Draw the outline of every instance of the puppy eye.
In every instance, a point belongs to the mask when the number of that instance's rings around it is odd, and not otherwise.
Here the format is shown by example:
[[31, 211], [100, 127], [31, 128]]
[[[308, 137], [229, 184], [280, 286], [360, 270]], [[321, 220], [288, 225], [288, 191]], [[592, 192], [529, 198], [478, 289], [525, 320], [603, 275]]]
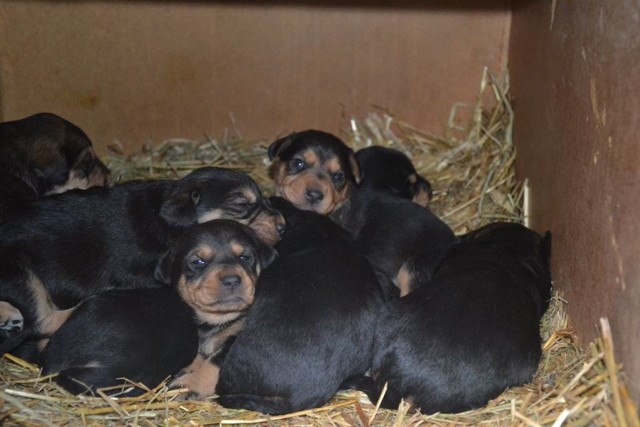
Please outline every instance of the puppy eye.
[[254, 205], [255, 204], [251, 203], [245, 199], [241, 199], [234, 202], [233, 204], [236, 210], [244, 212], [244, 211], [248, 211], [252, 209]]
[[251, 255], [245, 254], [243, 254], [239, 256], [240, 261], [247, 264], [252, 264], [253, 262], [253, 258]]
[[201, 258], [200, 257], [196, 257], [188, 262], [188, 266], [190, 270], [194, 271], [198, 271], [203, 269], [207, 264], [207, 262]]
[[294, 158], [291, 162], [291, 168], [296, 171], [300, 171], [304, 169], [305, 167], [305, 161], [299, 158]]
[[345, 173], [342, 171], [337, 171], [332, 177], [333, 181], [337, 184], [340, 184], [344, 182], [345, 180]]

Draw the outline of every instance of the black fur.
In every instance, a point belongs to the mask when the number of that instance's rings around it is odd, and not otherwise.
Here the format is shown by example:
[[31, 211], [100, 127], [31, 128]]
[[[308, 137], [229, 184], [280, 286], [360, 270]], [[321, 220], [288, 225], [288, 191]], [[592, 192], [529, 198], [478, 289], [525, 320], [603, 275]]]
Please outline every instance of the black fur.
[[364, 376], [350, 384], [367, 391], [372, 402], [377, 402], [384, 384], [388, 382], [388, 389], [382, 401], [382, 407], [396, 409], [402, 397], [424, 413], [466, 411], [483, 405], [509, 387], [529, 382], [536, 372], [541, 354], [539, 323], [550, 298], [551, 279], [549, 271], [550, 235], [541, 236], [519, 224], [495, 223], [462, 237], [461, 242], [454, 244], [436, 271], [431, 281], [404, 297], [387, 303], [378, 318], [373, 359], [373, 379]]
[[364, 373], [370, 366], [370, 354], [373, 337], [373, 325], [382, 301], [382, 291], [371, 266], [356, 250], [347, 233], [327, 218], [313, 212], [298, 210], [283, 199], [277, 199], [272, 203], [284, 214], [288, 227], [281, 242], [276, 246], [279, 256], [273, 264], [263, 272], [258, 281], [256, 299], [247, 316], [245, 329], [240, 333], [230, 348], [222, 366], [217, 391], [222, 406], [249, 409], [270, 414], [280, 414], [320, 406], [332, 398], [345, 378]]
[[362, 176], [359, 188], [387, 192], [392, 195], [411, 200], [426, 207], [431, 199], [433, 193], [431, 183], [426, 179], [418, 174], [410, 159], [401, 151], [391, 148], [380, 146], [371, 146], [358, 150], [355, 154]]
[[[95, 389], [125, 384], [120, 388], [111, 389], [107, 394], [119, 393], [131, 386], [123, 378], [153, 388], [191, 362], [196, 354], [198, 346], [198, 335], [191, 308], [184, 303], [173, 289], [160, 288], [156, 289], [126, 289], [110, 290], [87, 298], [51, 338], [49, 343], [40, 356], [43, 374], [59, 373], [55, 381], [72, 394], [95, 393]], [[135, 387], [127, 394], [134, 395], [143, 393], [145, 389]]]
[[94, 185], [105, 185], [109, 174], [108, 168], [95, 156], [91, 141], [81, 129], [64, 119], [51, 113], [39, 113], [20, 120], [0, 123], [0, 221], [23, 208], [38, 197], [54, 192], [61, 192], [69, 182], [72, 173], [79, 181], [72, 185], [83, 188]]
[[[276, 165], [287, 165], [286, 176], [308, 173], [306, 168], [296, 170], [294, 161], [301, 152], [312, 150], [321, 158], [335, 158], [340, 164], [341, 170], [346, 178], [346, 190], [335, 188], [347, 196], [344, 201], [327, 214], [352, 234], [360, 251], [405, 293], [426, 282], [448, 248], [456, 240], [452, 230], [441, 220], [429, 210], [402, 197], [390, 195], [388, 191], [380, 191], [370, 188], [357, 188], [357, 178], [360, 173], [350, 148], [338, 138], [325, 132], [314, 130], [309, 130], [293, 134], [287, 138], [274, 142], [269, 150], [271, 156], [277, 158]], [[302, 203], [302, 197], [297, 197], [298, 202], [288, 199], [302, 209], [315, 209], [316, 204]], [[284, 184], [275, 184], [287, 187], [285, 181], [281, 180]], [[288, 193], [281, 188], [282, 195]], [[302, 192], [298, 188], [298, 195]]]
[[[207, 359], [216, 355], [205, 352], [224, 347], [224, 342], [216, 342], [227, 324], [212, 325], [206, 322], [223, 316], [228, 318], [231, 311], [242, 297], [245, 301], [236, 309], [240, 317], [252, 301], [256, 277], [261, 267], [266, 267], [275, 258], [275, 250], [259, 240], [255, 232], [248, 227], [229, 220], [215, 220], [193, 226], [180, 235], [172, 246], [159, 260], [156, 272], [161, 282], [172, 287], [166, 288], [109, 290], [84, 300], [64, 324], [55, 332], [39, 359], [46, 373], [58, 373], [57, 382], [72, 393], [94, 392], [98, 388], [119, 385], [122, 377], [153, 387], [169, 376], [177, 373], [191, 363], [198, 353]], [[225, 277], [246, 270], [248, 280], [238, 279], [238, 284], [232, 288], [225, 285]], [[241, 255], [234, 253], [231, 244], [244, 248]], [[144, 390], [136, 387], [130, 394], [139, 394]], [[204, 326], [218, 330], [201, 332]]]
[[[163, 286], [153, 278], [157, 260], [183, 230], [201, 221], [211, 219], [207, 214], [248, 223], [266, 213], [282, 219], [281, 215], [269, 207], [254, 181], [246, 174], [219, 168], [200, 168], [179, 180], [133, 181], [108, 188], [98, 187], [51, 196], [33, 202], [20, 217], [13, 217], [0, 226], [0, 265], [13, 264], [35, 275], [43, 283], [53, 302], [59, 308], [70, 308], [91, 295], [107, 289], [153, 288]], [[7, 301], [24, 313], [25, 328], [33, 328], [37, 319], [33, 317], [34, 307], [27, 294], [24, 281], [3, 277], [0, 270], [0, 301]], [[248, 190], [255, 196], [255, 200], [248, 202], [243, 192]]]

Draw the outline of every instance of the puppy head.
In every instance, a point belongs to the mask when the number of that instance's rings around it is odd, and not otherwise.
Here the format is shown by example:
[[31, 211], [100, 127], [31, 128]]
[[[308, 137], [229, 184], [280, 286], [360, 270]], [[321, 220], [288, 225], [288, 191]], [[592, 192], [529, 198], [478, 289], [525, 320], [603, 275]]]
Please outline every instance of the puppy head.
[[261, 241], [252, 229], [234, 221], [216, 220], [190, 227], [160, 259], [156, 267], [155, 276], [158, 281], [174, 287], [185, 302], [193, 308], [199, 320], [204, 323], [219, 324], [232, 320], [237, 317], [253, 303], [256, 282], [260, 272], [276, 258], [275, 250]]
[[7, 152], [2, 155], [11, 158], [13, 173], [17, 174], [36, 190], [37, 195], [60, 193], [75, 188], [83, 189], [96, 185], [105, 185], [109, 174], [105, 165], [97, 159], [90, 140], [80, 128], [55, 114], [47, 113], [40, 113], [18, 120], [0, 124], [0, 137]]
[[401, 151], [391, 148], [379, 146], [373, 146], [357, 150], [356, 157], [361, 169], [362, 175], [361, 188], [368, 188], [379, 191], [383, 191], [404, 198], [409, 199], [423, 207], [428, 206], [432, 196], [432, 187], [428, 180], [418, 174], [410, 159]]
[[51, 190], [47, 191], [47, 194], [55, 194], [74, 189], [86, 189], [95, 186], [103, 186], [107, 184], [110, 173], [109, 169], [100, 161], [91, 147], [87, 147], [74, 157], [72, 161], [68, 164], [72, 165], [67, 174], [66, 181], [59, 185], [55, 185]]
[[271, 208], [268, 201], [264, 198], [255, 182], [246, 174], [240, 172], [219, 168], [206, 167], [198, 169], [181, 179], [173, 183], [171, 188], [165, 193], [159, 215], [169, 224], [178, 227], [187, 227], [194, 224], [219, 219], [230, 219], [252, 227], [265, 242], [272, 245], [278, 241], [285, 227], [285, 220], [279, 212]]
[[295, 133], [273, 142], [268, 149], [269, 159], [273, 161], [272, 168], [276, 194], [288, 200], [300, 209], [314, 211], [325, 215], [331, 213], [337, 208], [348, 198], [350, 190], [360, 181], [360, 170], [353, 151], [343, 141], [331, 134], [315, 130], [308, 130], [303, 132]]

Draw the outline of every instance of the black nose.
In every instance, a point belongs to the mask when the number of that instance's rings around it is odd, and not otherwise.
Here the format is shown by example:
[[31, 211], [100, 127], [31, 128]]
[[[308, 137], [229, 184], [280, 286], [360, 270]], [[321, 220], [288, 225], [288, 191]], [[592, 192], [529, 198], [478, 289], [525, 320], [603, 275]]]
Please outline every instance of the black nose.
[[322, 200], [324, 196], [322, 192], [318, 190], [312, 189], [310, 189], [305, 192], [305, 197], [310, 203], [314, 204]]
[[241, 277], [238, 275], [227, 275], [220, 278], [222, 285], [226, 287], [233, 288], [238, 287], [241, 283]]
[[276, 230], [279, 235], [282, 236], [286, 228], [286, 224], [283, 222], [276, 224]]

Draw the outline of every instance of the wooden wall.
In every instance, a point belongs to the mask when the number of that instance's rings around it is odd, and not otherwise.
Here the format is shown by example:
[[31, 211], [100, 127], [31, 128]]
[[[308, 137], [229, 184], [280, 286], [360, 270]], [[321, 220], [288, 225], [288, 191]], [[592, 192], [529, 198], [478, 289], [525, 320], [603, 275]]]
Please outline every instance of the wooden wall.
[[640, 23], [640, 3], [629, 0], [612, 1], [583, 0], [579, 1], [515, 1], [509, 54], [515, 113], [514, 139], [518, 148], [517, 166], [521, 177], [531, 180], [531, 224], [539, 230], [551, 229], [553, 236], [553, 273], [556, 285], [567, 297], [569, 314], [584, 344], [596, 335], [600, 317], [607, 316], [611, 323], [616, 353], [623, 365], [636, 398], [640, 399], [640, 239]]
[[150, 1], [53, 1], [3, 0], [0, 4], [0, 113], [3, 120], [17, 119], [38, 111], [54, 111], [81, 126], [101, 149], [117, 138], [130, 151], [139, 150], [143, 143], [175, 137], [200, 138], [204, 132], [218, 137], [232, 125], [231, 116], [235, 117], [235, 125], [246, 139], [269, 139], [289, 131], [314, 127], [336, 132], [344, 125], [343, 114], [361, 117], [379, 105], [422, 129], [439, 133], [453, 103], [461, 101], [473, 102], [485, 64], [498, 76], [505, 71], [510, 14], [509, 0], [490, 0], [477, 7], [472, 0], [447, 1], [437, 0], [288, 2]]

